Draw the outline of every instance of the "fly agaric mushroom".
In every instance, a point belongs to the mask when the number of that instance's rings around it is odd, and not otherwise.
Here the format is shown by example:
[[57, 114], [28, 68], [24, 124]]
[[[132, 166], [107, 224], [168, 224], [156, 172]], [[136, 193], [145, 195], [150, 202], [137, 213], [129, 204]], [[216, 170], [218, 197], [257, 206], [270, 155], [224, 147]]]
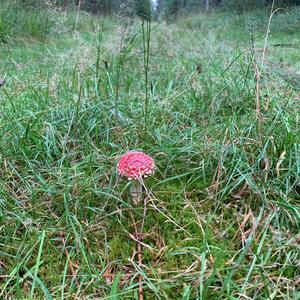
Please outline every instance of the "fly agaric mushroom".
[[129, 151], [122, 155], [119, 161], [117, 166], [118, 174], [123, 177], [125, 177], [129, 180], [133, 180], [130, 188], [130, 192], [134, 203], [140, 202], [143, 189], [143, 179], [152, 175], [155, 171], [156, 166], [152, 158], [141, 151]]

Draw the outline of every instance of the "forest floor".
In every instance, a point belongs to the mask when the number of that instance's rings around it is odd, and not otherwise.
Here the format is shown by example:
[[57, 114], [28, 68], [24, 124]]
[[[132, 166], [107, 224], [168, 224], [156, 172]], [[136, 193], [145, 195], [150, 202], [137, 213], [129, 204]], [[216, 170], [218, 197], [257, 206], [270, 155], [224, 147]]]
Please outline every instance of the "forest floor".
[[[145, 102], [145, 79], [143, 37], [139, 20], [126, 27], [123, 19], [113, 20], [80, 15], [76, 31], [65, 24], [66, 32], [58, 34], [63, 26], [41, 38], [18, 35], [0, 45], [0, 76], [6, 76], [6, 84], [0, 88], [0, 132], [2, 137], [0, 148], [0, 299], [138, 299], [139, 278], [143, 278], [144, 299], [300, 299], [299, 203], [300, 199], [300, 30], [299, 25], [300, 7], [276, 12], [272, 20], [269, 35], [265, 45], [269, 11], [261, 10], [243, 14], [215, 13], [183, 17], [170, 24], [164, 22], [152, 24], [150, 60], [148, 74], [149, 99]], [[141, 227], [144, 208], [131, 202], [128, 181], [117, 176], [116, 165], [121, 154], [131, 149], [141, 149], [153, 157], [157, 166], [157, 173], [146, 180], [147, 211], [142, 240], [142, 266], [138, 262], [135, 228]]]

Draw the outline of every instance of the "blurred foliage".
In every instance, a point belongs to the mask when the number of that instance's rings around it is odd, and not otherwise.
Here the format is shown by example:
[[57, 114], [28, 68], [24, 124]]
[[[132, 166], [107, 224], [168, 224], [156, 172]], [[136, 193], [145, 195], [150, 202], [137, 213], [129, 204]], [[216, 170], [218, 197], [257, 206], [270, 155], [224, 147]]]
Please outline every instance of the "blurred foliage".
[[[202, 10], [206, 8], [213, 9], [215, 8], [227, 10], [233, 10], [237, 12], [241, 12], [265, 6], [272, 4], [273, 0], [201, 0], [203, 1], [195, 0], [158, 0], [158, 10], [157, 14], [166, 18], [173, 17], [179, 13], [183, 12], [187, 13], [190, 12], [194, 12], [198, 10]], [[287, 7], [293, 5], [300, 5], [300, 0], [279, 0], [275, 2], [275, 7]]]
[[[37, 0], [0, 0], [0, 43], [7, 43], [13, 34], [24, 34], [43, 41], [49, 33], [64, 33], [75, 27], [76, 19], [75, 13], [79, 10], [90, 14], [111, 15], [122, 15], [131, 19], [135, 15], [145, 19], [165, 19], [170, 22], [175, 20], [177, 16], [188, 15], [202, 11], [206, 9], [213, 10], [233, 11], [237, 13], [241, 13], [250, 12], [255, 9], [271, 5], [274, 0], [157, 0], [154, 8], [155, 0], [47, 0], [43, 1]], [[280, 7], [285, 8], [291, 6], [300, 4], [300, 0], [277, 0], [275, 3], [275, 8]], [[197, 28], [201, 27], [201, 22], [193, 19], [189, 25], [189, 28]], [[293, 31], [296, 28], [288, 24], [287, 28]], [[297, 20], [289, 18], [293, 20], [293, 24], [300, 24]], [[66, 19], [67, 10], [69, 13]]]
[[[76, 8], [80, 7], [81, 10], [96, 14], [108, 15], [113, 14], [126, 6], [130, 7], [135, 14], [143, 18], [148, 18], [154, 10], [153, 3], [156, 1], [150, 0], [48, 0], [44, 1], [36, 0], [13, 0], [9, 2], [19, 3], [19, 5], [37, 9], [50, 3], [56, 6], [72, 8]], [[240, 12], [257, 8], [272, 4], [273, 0], [156, 0], [157, 8], [153, 16], [158, 17], [167, 18], [176, 16], [179, 12], [193, 12], [207, 8], [211, 9], [216, 8], [233, 10], [237, 12]], [[293, 5], [300, 5], [300, 0], [275, 0], [275, 7], [285, 7]], [[1, 1], [5, 3], [7, 1], [3, 0]]]

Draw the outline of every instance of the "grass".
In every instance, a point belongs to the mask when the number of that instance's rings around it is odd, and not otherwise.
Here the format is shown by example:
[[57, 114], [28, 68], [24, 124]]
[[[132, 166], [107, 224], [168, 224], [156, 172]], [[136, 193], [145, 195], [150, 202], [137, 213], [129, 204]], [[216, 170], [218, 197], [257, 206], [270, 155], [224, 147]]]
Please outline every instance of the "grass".
[[[144, 135], [145, 94], [143, 38], [139, 21], [135, 21], [126, 32], [119, 30], [123, 22], [80, 15], [80, 24], [74, 37], [74, 15], [70, 14], [66, 21], [67, 31], [59, 34], [55, 31], [39, 36], [13, 31], [1, 46], [0, 75], [6, 77], [7, 84], [0, 90], [0, 132], [2, 139], [0, 146], [0, 299], [138, 299], [138, 274], [143, 275], [145, 299], [300, 299], [299, 284], [299, 215], [300, 164], [299, 83], [299, 29], [297, 19], [299, 8], [293, 8], [274, 15], [259, 89], [263, 121], [258, 121], [255, 106], [256, 87], [254, 61], [260, 62], [269, 11], [256, 11], [239, 15], [218, 12], [207, 15], [185, 17], [172, 24], [153, 24], [148, 79], [149, 83], [147, 131]], [[136, 222], [142, 218], [143, 208], [132, 206], [127, 182], [117, 177], [116, 166], [119, 155], [130, 149], [141, 149], [153, 156], [159, 171], [146, 182], [150, 197], [144, 231], [143, 268], [139, 267], [134, 257], [136, 242], [131, 238], [135, 228], [129, 212], [133, 211]], [[118, 88], [118, 114], [114, 107]]]

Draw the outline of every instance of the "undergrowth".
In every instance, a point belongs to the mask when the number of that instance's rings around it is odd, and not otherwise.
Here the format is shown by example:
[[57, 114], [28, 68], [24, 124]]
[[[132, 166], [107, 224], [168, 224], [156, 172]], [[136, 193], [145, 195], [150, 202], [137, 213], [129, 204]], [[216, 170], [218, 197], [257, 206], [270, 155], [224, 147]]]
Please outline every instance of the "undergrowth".
[[[203, 14], [178, 20], [172, 24], [152, 24], [148, 81], [146, 136], [144, 132], [145, 95], [143, 38], [139, 21], [134, 19], [120, 41], [120, 22], [110, 19], [80, 15], [76, 35], [70, 18], [76, 19], [73, 13], [68, 13], [63, 32], [50, 31], [51, 20], [45, 25], [47, 11], [31, 12], [25, 17], [17, 9], [10, 18], [2, 6], [0, 17], [1, 61], [0, 74], [6, 78], [6, 84], [0, 88], [0, 133], [2, 138], [0, 146], [0, 299], [138, 299], [138, 275], [143, 275], [145, 299], [299, 299], [299, 228], [300, 158], [299, 90], [290, 78], [282, 75], [288, 73], [298, 78], [299, 54], [285, 44], [291, 34], [296, 43], [300, 41], [297, 27], [284, 30], [278, 23], [294, 24], [294, 14], [299, 15], [299, 9], [294, 8], [276, 15], [272, 26], [258, 91], [255, 80], [255, 62], [261, 59], [268, 14], [252, 14], [250, 23], [246, 14], [236, 16], [229, 13]], [[142, 149], [155, 159], [159, 171], [146, 182], [149, 193], [148, 213], [145, 224], [143, 268], [138, 268], [134, 258], [135, 242], [132, 238], [134, 227], [130, 212], [134, 213], [135, 222], [142, 218], [143, 208], [132, 206], [127, 182], [116, 175], [117, 158], [128, 149]], [[255, 103], [257, 91], [260, 99], [262, 117], [258, 118]], [[280, 36], [284, 50], [283, 57], [276, 45]], [[20, 24], [13, 19], [23, 16]], [[116, 92], [118, 99], [116, 112]]]

